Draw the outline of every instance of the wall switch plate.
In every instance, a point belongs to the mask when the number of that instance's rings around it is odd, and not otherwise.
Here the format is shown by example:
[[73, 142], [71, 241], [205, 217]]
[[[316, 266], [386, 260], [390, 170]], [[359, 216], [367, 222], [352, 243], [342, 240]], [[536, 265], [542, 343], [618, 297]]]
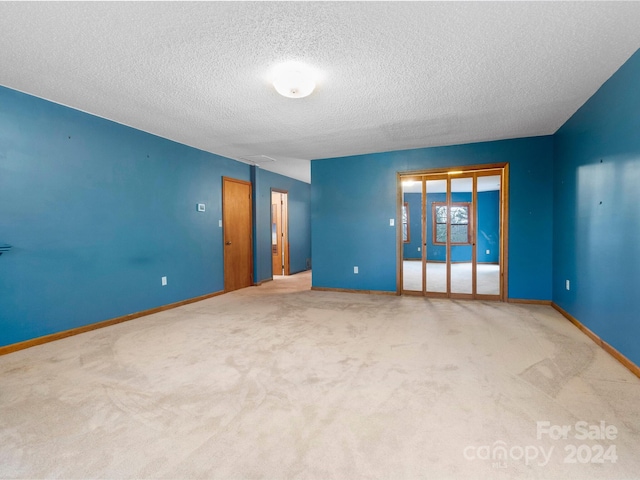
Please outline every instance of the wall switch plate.
[[565, 282], [565, 286], [566, 290], [570, 290], [570, 280], [567, 279]]
[[417, 250], [420, 251], [421, 251], [421, 247], [417, 247]]
[[354, 274], [358, 274], [359, 273], [359, 269], [358, 266], [354, 266]]
[[201, 203], [200, 203], [198, 204], [197, 205], [197, 211], [200, 212], [205, 212], [205, 204]]
[[395, 225], [395, 221], [394, 219], [390, 219], [390, 226], [394, 226]]
[[488, 249], [485, 251], [486, 255], [489, 255], [490, 254], [490, 250]]
[[168, 277], [165, 276], [161, 277], [161, 282], [162, 286], [166, 286], [167, 284], [167, 278]]
[[221, 229], [222, 226], [222, 220], [219, 220], [219, 224], [218, 224]]

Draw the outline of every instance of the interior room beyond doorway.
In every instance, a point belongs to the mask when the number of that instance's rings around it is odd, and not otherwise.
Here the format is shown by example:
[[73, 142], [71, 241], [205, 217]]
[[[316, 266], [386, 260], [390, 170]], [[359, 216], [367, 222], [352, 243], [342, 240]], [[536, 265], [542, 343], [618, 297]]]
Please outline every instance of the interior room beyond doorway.
[[505, 172], [508, 164], [455, 168], [444, 170], [399, 174], [398, 189], [398, 207], [401, 220], [398, 226], [398, 279], [400, 293], [438, 297], [503, 300], [506, 294], [506, 261], [507, 189]]

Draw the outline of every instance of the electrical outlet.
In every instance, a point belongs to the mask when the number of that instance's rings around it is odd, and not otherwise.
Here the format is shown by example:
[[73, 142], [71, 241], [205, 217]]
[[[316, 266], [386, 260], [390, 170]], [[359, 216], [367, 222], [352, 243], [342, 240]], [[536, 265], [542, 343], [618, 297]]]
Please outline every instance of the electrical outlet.
[[354, 274], [358, 274], [359, 273], [359, 269], [358, 266], [354, 266]]
[[167, 278], [168, 277], [165, 276], [161, 277], [161, 282], [162, 286], [166, 286], [167, 284]]
[[570, 290], [570, 280], [567, 279], [565, 282], [565, 286], [566, 290]]

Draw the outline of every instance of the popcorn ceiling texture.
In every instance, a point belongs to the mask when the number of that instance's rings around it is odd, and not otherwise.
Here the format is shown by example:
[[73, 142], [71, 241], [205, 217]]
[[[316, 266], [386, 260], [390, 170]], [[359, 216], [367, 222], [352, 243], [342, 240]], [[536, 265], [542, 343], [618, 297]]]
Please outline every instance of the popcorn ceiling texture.
[[[0, 84], [205, 150], [236, 159], [253, 155], [268, 155], [278, 160], [264, 168], [309, 182], [309, 159], [508, 138], [553, 134], [640, 46], [640, 3], [490, 2], [341, 3], [273, 2], [138, 2], [4, 3], [0, 3]], [[303, 61], [324, 72], [317, 89], [309, 98], [293, 100], [278, 96], [266, 76], [275, 63], [289, 60]]]

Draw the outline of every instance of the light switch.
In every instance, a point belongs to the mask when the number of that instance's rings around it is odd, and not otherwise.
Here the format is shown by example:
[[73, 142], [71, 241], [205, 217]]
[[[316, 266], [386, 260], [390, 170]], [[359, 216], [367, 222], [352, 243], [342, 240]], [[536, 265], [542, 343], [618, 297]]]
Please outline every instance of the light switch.
[[197, 211], [200, 212], [205, 212], [205, 204], [201, 203], [200, 203], [198, 204], [197, 205]]
[[390, 226], [394, 226], [395, 224], [395, 220], [392, 218], [389, 223], [390, 223]]
[[219, 226], [221, 229], [222, 225], [222, 220], [219, 220]]

